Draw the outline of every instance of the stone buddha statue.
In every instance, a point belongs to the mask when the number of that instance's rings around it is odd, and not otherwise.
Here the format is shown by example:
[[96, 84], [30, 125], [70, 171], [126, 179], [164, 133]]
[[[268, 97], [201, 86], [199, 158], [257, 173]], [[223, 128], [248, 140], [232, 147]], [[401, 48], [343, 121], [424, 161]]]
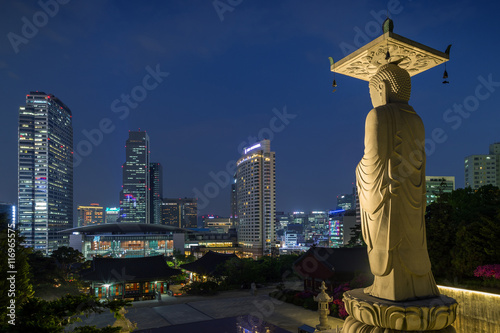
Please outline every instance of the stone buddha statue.
[[356, 168], [357, 185], [360, 204], [363, 237], [366, 243], [371, 271], [374, 275], [374, 284], [364, 290], [367, 294], [380, 298], [395, 301], [432, 297], [440, 295], [431, 271], [431, 266], [427, 250], [425, 224], [426, 191], [425, 184], [425, 166], [426, 160], [424, 146], [425, 134], [422, 120], [408, 103], [410, 97], [411, 85], [410, 74], [396, 64], [390, 63], [380, 67], [369, 83], [370, 94], [373, 106], [366, 119], [364, 156]]

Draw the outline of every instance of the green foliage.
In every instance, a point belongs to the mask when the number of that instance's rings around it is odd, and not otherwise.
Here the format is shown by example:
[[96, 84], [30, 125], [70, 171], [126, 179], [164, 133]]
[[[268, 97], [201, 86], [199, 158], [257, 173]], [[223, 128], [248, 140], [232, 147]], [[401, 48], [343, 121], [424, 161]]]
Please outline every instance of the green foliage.
[[186, 256], [185, 254], [181, 254], [179, 250], [175, 249], [173, 251], [173, 256], [174, 266], [178, 269], [180, 265], [193, 262], [197, 259], [192, 255]]
[[366, 244], [363, 239], [362, 234], [361, 224], [355, 224], [354, 227], [350, 228], [350, 229], [352, 236], [345, 247], [365, 246], [366, 246]]
[[[68, 293], [76, 295], [85, 283], [78, 280], [79, 272], [82, 270], [90, 267], [91, 261], [82, 262], [84, 257], [79, 251], [66, 247], [61, 247], [53, 252], [52, 256], [46, 257], [41, 251], [35, 251], [28, 256], [30, 271], [30, 276], [36, 296], [48, 300], [53, 300]], [[75, 268], [74, 264], [82, 263], [79, 268]]]
[[[121, 300], [100, 302], [95, 297], [88, 295], [81, 294], [76, 296], [68, 295], [53, 301], [46, 301], [39, 298], [31, 298], [22, 305], [20, 309], [16, 314], [16, 326], [9, 326], [9, 331], [14, 333], [21, 332], [26, 332], [55, 333], [64, 331], [64, 327], [79, 320], [78, 315], [88, 315], [92, 313], [101, 313], [106, 309], [108, 309], [117, 315], [118, 311], [125, 306], [130, 306], [130, 302]], [[99, 330], [94, 327], [84, 327], [78, 328], [77, 332], [119, 332], [108, 328], [103, 330]], [[1, 328], [5, 329], [8, 327], [4, 326]]]
[[82, 263], [86, 260], [81, 252], [70, 247], [62, 246], [52, 252], [51, 257], [54, 258], [61, 269], [63, 276], [66, 281], [69, 280], [72, 272], [71, 265], [78, 263]]
[[281, 282], [291, 275], [293, 274], [293, 262], [299, 257], [296, 255], [283, 255], [278, 257], [263, 257], [256, 261], [252, 259], [248, 258], [238, 260], [234, 259], [227, 261], [221, 269], [223, 273], [222, 274], [227, 277], [223, 282], [228, 286], [249, 286], [252, 282], [257, 283]]
[[192, 295], [213, 295], [217, 293], [220, 289], [219, 285], [215, 282], [211, 281], [207, 281], [205, 282], [193, 282], [184, 286], [184, 287], [180, 289], [187, 294]]
[[442, 193], [437, 201], [427, 206], [426, 220], [427, 244], [434, 274], [439, 278], [448, 279], [462, 279], [472, 277], [476, 267], [487, 264], [500, 263], [500, 218], [500, 190], [496, 187], [489, 185], [482, 187], [475, 191], [470, 188], [456, 190], [451, 193]]
[[315, 311], [319, 310], [318, 309], [318, 303], [315, 301], [314, 301], [313, 297], [310, 297], [305, 299], [303, 304], [304, 308]]

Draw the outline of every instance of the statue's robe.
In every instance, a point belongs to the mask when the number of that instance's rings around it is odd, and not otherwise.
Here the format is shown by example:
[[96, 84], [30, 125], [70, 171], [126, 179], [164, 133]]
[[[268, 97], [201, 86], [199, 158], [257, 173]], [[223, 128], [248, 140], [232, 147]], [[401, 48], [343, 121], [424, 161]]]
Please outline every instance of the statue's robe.
[[373, 285], [364, 290], [369, 294], [376, 297], [397, 301], [409, 299], [431, 297], [439, 294], [432, 272], [426, 244], [425, 221], [426, 190], [425, 185], [425, 153], [424, 146], [425, 134], [422, 120], [408, 104], [390, 103], [371, 110], [366, 119], [364, 156], [356, 168], [357, 185], [360, 205], [363, 237], [367, 245], [370, 267], [375, 277]]

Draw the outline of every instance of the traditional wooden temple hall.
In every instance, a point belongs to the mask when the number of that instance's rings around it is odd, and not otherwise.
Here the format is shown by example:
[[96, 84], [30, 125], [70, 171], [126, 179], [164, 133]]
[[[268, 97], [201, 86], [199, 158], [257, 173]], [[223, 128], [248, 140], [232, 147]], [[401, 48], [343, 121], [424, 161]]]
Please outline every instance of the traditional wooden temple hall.
[[169, 278], [180, 273], [180, 270], [171, 268], [167, 265], [163, 255], [138, 258], [94, 258], [90, 269], [82, 273], [82, 280], [91, 282], [91, 294], [101, 299], [127, 299], [140, 300], [153, 299], [159, 295], [163, 294], [167, 294]]

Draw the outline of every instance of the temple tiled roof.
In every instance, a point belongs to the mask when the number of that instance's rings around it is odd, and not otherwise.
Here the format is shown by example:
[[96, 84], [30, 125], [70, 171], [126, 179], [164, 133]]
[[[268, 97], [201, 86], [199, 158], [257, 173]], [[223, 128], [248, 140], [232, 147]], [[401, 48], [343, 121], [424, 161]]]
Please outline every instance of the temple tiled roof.
[[235, 258], [239, 260], [239, 258], [234, 254], [223, 254], [211, 251], [209, 251], [202, 257], [194, 262], [181, 265], [180, 267], [188, 271], [194, 272], [198, 274], [207, 275], [221, 275], [220, 269], [217, 267], [227, 261]]
[[[322, 278], [326, 278], [327, 276], [332, 277], [335, 275], [349, 273], [370, 273], [367, 251], [366, 247], [342, 248], [312, 247], [294, 262], [294, 270], [303, 277], [313, 277], [319, 274]], [[311, 258], [312, 259], [304, 260], [307, 258]], [[313, 265], [312, 261], [316, 261]], [[320, 270], [317, 266], [321, 266]], [[315, 267], [316, 266], [316, 269], [311, 269]]]
[[170, 277], [181, 273], [179, 269], [174, 269], [168, 266], [163, 255], [135, 258], [93, 258], [92, 267], [81, 274], [84, 281], [92, 281], [104, 283], [113, 282], [142, 281], [164, 280]]

